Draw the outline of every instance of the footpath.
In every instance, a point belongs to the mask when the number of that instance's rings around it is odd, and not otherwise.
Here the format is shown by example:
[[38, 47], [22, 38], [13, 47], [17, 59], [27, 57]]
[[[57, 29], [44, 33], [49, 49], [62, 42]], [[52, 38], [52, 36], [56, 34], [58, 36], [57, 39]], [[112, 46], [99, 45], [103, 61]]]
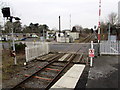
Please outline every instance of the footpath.
[[[77, 84], [75, 89], [82, 88], [107, 88], [105, 89], [109, 88], [112, 88], [117, 89], [118, 87], [119, 82], [120, 80], [118, 76], [120, 76], [120, 73], [118, 73], [120, 70], [118, 69], [120, 56], [101, 56], [94, 59], [93, 67], [89, 68], [88, 67], [90, 66], [88, 66], [84, 69], [87, 69], [83, 71], [83, 75], [80, 78], [80, 79]], [[88, 73], [86, 72], [89, 71]]]

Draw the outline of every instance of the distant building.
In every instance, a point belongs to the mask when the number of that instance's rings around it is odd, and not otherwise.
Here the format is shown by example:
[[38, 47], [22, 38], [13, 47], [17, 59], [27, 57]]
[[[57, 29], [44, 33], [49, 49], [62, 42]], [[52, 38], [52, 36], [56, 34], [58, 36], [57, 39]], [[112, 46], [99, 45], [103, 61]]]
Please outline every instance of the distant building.
[[120, 25], [120, 0], [118, 3], [118, 22]]
[[[53, 31], [55, 30], [47, 31], [46, 34], [46, 39], [48, 40], [52, 40], [53, 39], [57, 41], [58, 42], [62, 42], [71, 43], [75, 41], [77, 39], [79, 39], [80, 35], [79, 36], [79, 32], [70, 32], [72, 31], [65, 29], [67, 30], [62, 30], [59, 34], [59, 31]], [[60, 33], [60, 38], [59, 36]]]
[[48, 31], [46, 33], [46, 39], [54, 39], [55, 37], [55, 35], [56, 31], [52, 30]]
[[80, 37], [79, 32], [72, 32], [69, 30], [64, 30], [60, 33], [60, 37], [58, 36], [59, 32], [56, 32], [56, 38], [57, 42], [66, 42], [70, 43], [76, 41], [74, 40], [79, 39], [79, 35]]

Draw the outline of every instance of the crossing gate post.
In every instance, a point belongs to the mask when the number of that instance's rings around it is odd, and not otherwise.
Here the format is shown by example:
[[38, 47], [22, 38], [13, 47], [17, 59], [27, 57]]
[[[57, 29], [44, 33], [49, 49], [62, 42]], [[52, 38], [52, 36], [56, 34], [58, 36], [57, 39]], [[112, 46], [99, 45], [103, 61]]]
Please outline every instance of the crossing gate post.
[[91, 49], [89, 49], [89, 53], [90, 61], [90, 66], [92, 67], [93, 66], [93, 62], [94, 52], [93, 45], [93, 41], [91, 41]]
[[29, 59], [29, 55], [28, 57], [29, 54], [29, 50], [28, 49], [30, 48], [26, 47], [25, 48], [25, 53], [26, 57], [26, 61], [27, 63]]

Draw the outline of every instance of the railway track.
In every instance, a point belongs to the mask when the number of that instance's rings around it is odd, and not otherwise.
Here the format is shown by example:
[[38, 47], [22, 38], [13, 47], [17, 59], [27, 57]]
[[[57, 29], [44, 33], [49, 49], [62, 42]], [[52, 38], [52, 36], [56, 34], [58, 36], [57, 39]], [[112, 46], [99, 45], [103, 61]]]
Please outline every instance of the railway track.
[[10, 89], [13, 90], [18, 90], [32, 88], [37, 88], [41, 89], [39, 88], [45, 89], [49, 89], [61, 76], [66, 69], [71, 65], [73, 65], [73, 64], [72, 62], [76, 55], [77, 54], [72, 54], [68, 59], [67, 57], [68, 61], [69, 62], [58, 62], [58, 59], [64, 55], [65, 54], [57, 54], [59, 55], [55, 55], [57, 56], [51, 59], [53, 60], [50, 60], [48, 64], [43, 67], [38, 67], [41, 69], [39, 70], [38, 71], [31, 75], [27, 75], [25, 74], [26, 77], [28, 77], [21, 82], [16, 85], [12, 88]]
[[[42, 67], [38, 67], [41, 68], [36, 72], [31, 75], [25, 74], [25, 76], [26, 78], [21, 82], [16, 85], [12, 88], [10, 89], [13, 90], [30, 89], [28, 88], [37, 89], [35, 88], [40, 89], [46, 89], [48, 90], [60, 77], [64, 74], [65, 70], [66, 70], [75, 63], [80, 61], [84, 62], [82, 60], [84, 55], [83, 54], [82, 52], [80, 57], [80, 53], [79, 53], [81, 49], [80, 47], [77, 51], [77, 49], [74, 51], [76, 52], [70, 55], [69, 54], [67, 58], [64, 59], [68, 59], [64, 61], [66, 62], [62, 61], [59, 61], [60, 58], [66, 54], [62, 53], [57, 55], [53, 54], [52, 56], [52, 54], [46, 58], [44, 55], [42, 58], [43, 59], [39, 58], [36, 60], [44, 60], [42, 61], [46, 60], [48, 63], [48, 64]], [[93, 37], [95, 35], [91, 35], [87, 37], [84, 40], [85, 43], [90, 42], [90, 41]], [[69, 48], [72, 49], [72, 47], [75, 45], [73, 45]]]
[[92, 39], [93, 41], [94, 34], [93, 34], [91, 35], [90, 35], [85, 38], [81, 41], [78, 42], [80, 43], [87, 43], [91, 41]]

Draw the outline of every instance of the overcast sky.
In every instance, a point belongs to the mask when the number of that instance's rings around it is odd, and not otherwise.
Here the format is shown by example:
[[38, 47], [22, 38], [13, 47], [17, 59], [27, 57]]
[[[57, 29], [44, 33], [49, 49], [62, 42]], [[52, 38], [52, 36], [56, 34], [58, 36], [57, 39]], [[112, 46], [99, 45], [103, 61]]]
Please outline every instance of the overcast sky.
[[[17, 16], [21, 18], [22, 25], [27, 24], [25, 25], [29, 25], [32, 21], [32, 23], [46, 24], [48, 25], [50, 29], [55, 28], [59, 29], [58, 28], [58, 17], [60, 14], [61, 18], [61, 25], [62, 29], [69, 29], [70, 27], [70, 13], [71, 15], [71, 24], [72, 26], [76, 25], [80, 25], [85, 28], [92, 28], [95, 26], [93, 25], [98, 25], [98, 16], [99, 0], [0, 0], [0, 1], [5, 2], [6, 2], [5, 6], [9, 6], [11, 7], [12, 15]], [[102, 11], [101, 20], [106, 20], [109, 13], [114, 12], [118, 13], [118, 1], [120, 1], [120, 0], [101, 0], [102, 2]]]

